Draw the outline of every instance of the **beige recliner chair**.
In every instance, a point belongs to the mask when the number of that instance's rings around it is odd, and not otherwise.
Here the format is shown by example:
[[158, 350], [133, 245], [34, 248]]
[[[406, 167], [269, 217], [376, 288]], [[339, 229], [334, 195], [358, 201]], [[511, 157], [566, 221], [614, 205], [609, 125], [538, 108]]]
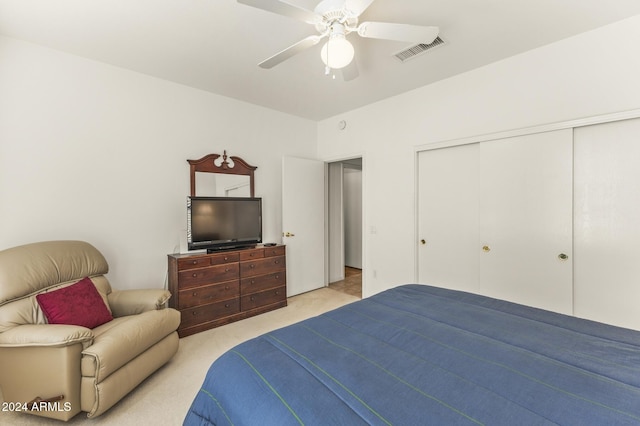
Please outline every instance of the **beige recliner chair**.
[[[102, 414], [170, 359], [178, 350], [179, 311], [164, 307], [171, 294], [165, 290], [133, 290], [113, 291], [105, 275], [108, 271], [108, 265], [102, 254], [89, 243], [78, 241], [53, 241], [31, 244], [0, 251], [0, 386], [5, 402], [36, 415], [64, 420], [68, 420], [82, 410], [91, 418]], [[45, 298], [63, 317], [76, 310], [76, 306], [83, 308], [94, 318], [94, 313], [101, 312], [108, 317], [108, 322], [91, 329], [80, 325], [50, 324], [51, 308], [45, 305], [45, 312], [41, 306]], [[69, 309], [69, 293], [81, 288], [87, 290], [91, 297], [71, 301], [73, 309]], [[85, 284], [73, 286], [82, 279]]]

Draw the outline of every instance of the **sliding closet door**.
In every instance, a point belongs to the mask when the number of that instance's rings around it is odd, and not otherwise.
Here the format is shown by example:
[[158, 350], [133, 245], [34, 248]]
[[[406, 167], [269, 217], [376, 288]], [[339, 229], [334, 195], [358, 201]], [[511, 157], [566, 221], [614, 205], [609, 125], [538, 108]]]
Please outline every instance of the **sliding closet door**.
[[477, 248], [480, 255], [480, 285], [482, 294], [568, 314], [572, 312], [572, 130], [568, 129], [497, 140], [480, 144], [480, 243]]
[[466, 145], [419, 152], [418, 157], [419, 200], [418, 205], [418, 278], [421, 283], [465, 291], [478, 292], [478, 208], [479, 144]]
[[575, 131], [575, 315], [640, 330], [640, 118], [574, 129]]

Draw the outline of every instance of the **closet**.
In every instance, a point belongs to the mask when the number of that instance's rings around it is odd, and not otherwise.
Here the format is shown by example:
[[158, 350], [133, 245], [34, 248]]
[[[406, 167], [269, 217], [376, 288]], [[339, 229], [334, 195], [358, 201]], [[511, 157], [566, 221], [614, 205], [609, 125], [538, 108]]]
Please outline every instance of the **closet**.
[[640, 118], [584, 127], [555, 130], [418, 152], [418, 280], [422, 283], [478, 293], [554, 311], [640, 329], [640, 314], [634, 306], [640, 295], [640, 249], [636, 248], [640, 235], [640, 170], [636, 165], [640, 156]]
[[438, 150], [424, 151], [419, 154], [420, 216], [419, 228], [424, 241], [420, 253], [420, 282], [469, 291], [565, 313], [572, 312], [571, 258], [572, 188], [572, 130], [560, 131], [521, 136]]
[[575, 128], [574, 212], [574, 251], [575, 255], [574, 284], [574, 315], [636, 329], [640, 328], [640, 118]]

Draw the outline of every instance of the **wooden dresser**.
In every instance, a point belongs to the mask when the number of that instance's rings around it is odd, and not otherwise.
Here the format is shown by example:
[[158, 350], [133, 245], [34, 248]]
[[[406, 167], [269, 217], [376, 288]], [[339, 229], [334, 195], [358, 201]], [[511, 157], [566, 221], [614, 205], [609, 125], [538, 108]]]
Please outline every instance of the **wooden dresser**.
[[252, 248], [226, 251], [208, 254], [168, 254], [168, 287], [172, 295], [169, 301], [169, 306], [181, 311], [181, 323], [177, 333], [183, 337], [225, 324], [286, 306], [286, 254], [284, 244], [270, 247], [259, 246]]

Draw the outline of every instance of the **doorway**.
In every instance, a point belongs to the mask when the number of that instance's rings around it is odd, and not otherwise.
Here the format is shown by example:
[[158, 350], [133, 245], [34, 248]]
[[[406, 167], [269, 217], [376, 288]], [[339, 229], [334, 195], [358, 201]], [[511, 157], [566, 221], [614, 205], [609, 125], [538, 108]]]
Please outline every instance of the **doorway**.
[[328, 235], [328, 277], [329, 287], [350, 294], [362, 297], [362, 278], [363, 256], [362, 231], [363, 227], [362, 194], [362, 157], [328, 163], [327, 223]]

